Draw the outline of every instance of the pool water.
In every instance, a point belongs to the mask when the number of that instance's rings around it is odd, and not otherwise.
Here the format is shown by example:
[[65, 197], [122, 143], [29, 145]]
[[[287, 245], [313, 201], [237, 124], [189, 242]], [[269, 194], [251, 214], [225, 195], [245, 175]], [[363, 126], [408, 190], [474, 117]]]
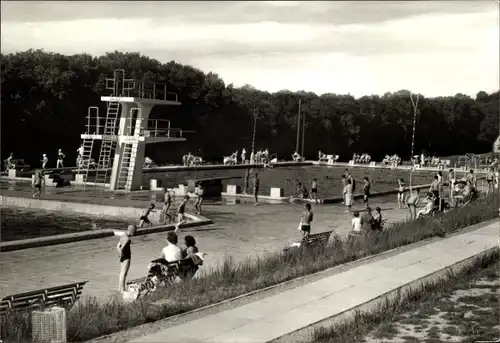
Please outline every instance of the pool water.
[[[258, 170], [262, 195], [269, 195], [271, 186], [284, 189], [284, 196], [293, 196], [296, 192], [295, 184], [297, 180], [305, 183], [310, 190], [312, 179], [317, 178], [320, 198], [337, 197], [342, 195], [341, 177], [346, 167], [304, 166], [300, 167], [270, 168]], [[161, 181], [163, 186], [173, 188], [189, 179], [199, 179], [215, 177], [237, 177], [237, 179], [223, 180], [224, 192], [228, 184], [244, 187], [244, 181], [246, 170], [242, 169], [238, 170], [213, 170], [162, 172], [143, 172], [143, 185], [149, 188], [149, 180], [153, 178]], [[409, 184], [409, 170], [394, 170], [375, 168], [350, 168], [350, 172], [356, 182], [356, 193], [362, 190], [364, 176], [368, 176], [372, 183], [372, 192], [384, 191], [397, 188], [397, 179], [402, 178]], [[414, 171], [411, 184], [415, 185], [431, 183], [435, 172], [423, 171]], [[248, 186], [253, 187], [251, 178]]]
[[107, 220], [86, 216], [65, 214], [45, 211], [41, 210], [2, 208], [0, 209], [1, 219], [0, 241], [10, 241], [24, 239], [44, 237], [69, 233], [87, 231], [104, 228], [117, 229], [125, 229], [129, 223], [116, 220]]

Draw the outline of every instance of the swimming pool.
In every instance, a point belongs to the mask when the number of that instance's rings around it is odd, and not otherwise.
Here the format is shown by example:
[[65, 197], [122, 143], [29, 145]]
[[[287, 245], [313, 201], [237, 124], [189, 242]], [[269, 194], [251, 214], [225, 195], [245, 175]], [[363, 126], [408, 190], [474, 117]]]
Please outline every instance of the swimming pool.
[[89, 231], [102, 228], [119, 229], [125, 229], [129, 223], [124, 221], [106, 220], [99, 218], [51, 212], [39, 210], [6, 208], [0, 208], [1, 220], [1, 226], [0, 241], [10, 241], [23, 239], [36, 238], [76, 232]]
[[[271, 186], [284, 189], [285, 196], [292, 196], [295, 192], [295, 181], [298, 180], [306, 183], [309, 190], [312, 179], [317, 178], [320, 198], [337, 197], [341, 195], [342, 190], [341, 177], [346, 167], [303, 166], [301, 167], [286, 167], [258, 169], [261, 189], [261, 194], [269, 194]], [[199, 179], [215, 177], [239, 177], [239, 179], [223, 180], [224, 190], [227, 184], [243, 186], [246, 170], [242, 169], [234, 170], [211, 170], [189, 171], [147, 172], [143, 173], [143, 186], [149, 186], [149, 180], [153, 178], [160, 180], [165, 187], [174, 187], [188, 179]], [[369, 177], [372, 182], [372, 192], [384, 191], [397, 188], [397, 179], [402, 178], [409, 184], [409, 170], [393, 170], [377, 168], [349, 168], [351, 174], [355, 180], [357, 190], [361, 190], [364, 176]], [[427, 184], [431, 182], [435, 172], [425, 171], [414, 171], [413, 176], [413, 185]], [[248, 184], [252, 188], [252, 179]]]

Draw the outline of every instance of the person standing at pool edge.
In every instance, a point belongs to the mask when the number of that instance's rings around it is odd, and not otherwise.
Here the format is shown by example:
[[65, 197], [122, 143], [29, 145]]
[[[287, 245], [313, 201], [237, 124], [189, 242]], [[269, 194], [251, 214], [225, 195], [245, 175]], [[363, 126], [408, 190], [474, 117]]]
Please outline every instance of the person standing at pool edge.
[[177, 223], [175, 227], [175, 232], [178, 232], [181, 224], [185, 223], [186, 222], [185, 217], [185, 207], [189, 200], [189, 196], [187, 195], [186, 195], [183, 200], [181, 204], [179, 206], [177, 212]]
[[258, 174], [259, 173], [255, 172], [254, 177], [253, 192], [255, 200], [255, 206], [259, 205], [258, 204], [258, 195], [260, 183], [259, 179]]
[[59, 149], [58, 152], [58, 156], [56, 164], [56, 168], [64, 168], [63, 159], [64, 161], [65, 156], [61, 149]]
[[39, 200], [41, 196], [42, 186], [46, 185], [45, 184], [45, 181], [42, 170], [41, 172], [39, 169], [35, 174], [35, 179], [33, 185], [35, 191], [33, 195], [33, 198], [38, 198]]
[[135, 234], [137, 227], [134, 225], [129, 225], [126, 233], [120, 236], [120, 239], [117, 245], [117, 249], [119, 254], [120, 265], [119, 286], [118, 291], [122, 294], [126, 289], [126, 279], [128, 272], [130, 268], [131, 256], [131, 241], [130, 237], [131, 237]]

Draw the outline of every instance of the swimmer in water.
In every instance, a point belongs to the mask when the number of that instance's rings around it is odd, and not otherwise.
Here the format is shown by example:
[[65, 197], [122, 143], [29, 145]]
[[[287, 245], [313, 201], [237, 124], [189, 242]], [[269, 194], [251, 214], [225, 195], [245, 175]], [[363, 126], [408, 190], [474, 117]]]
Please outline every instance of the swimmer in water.
[[148, 224], [149, 227], [153, 226], [148, 217], [155, 207], [155, 205], [154, 204], [150, 204], [150, 206], [145, 210], [143, 214], [140, 218], [139, 228], [142, 228], [144, 224]]
[[186, 222], [185, 217], [185, 207], [189, 200], [189, 196], [186, 195], [183, 200], [181, 204], [179, 206], [177, 210], [177, 223], [175, 227], [175, 232], [178, 232], [181, 224], [185, 223]]

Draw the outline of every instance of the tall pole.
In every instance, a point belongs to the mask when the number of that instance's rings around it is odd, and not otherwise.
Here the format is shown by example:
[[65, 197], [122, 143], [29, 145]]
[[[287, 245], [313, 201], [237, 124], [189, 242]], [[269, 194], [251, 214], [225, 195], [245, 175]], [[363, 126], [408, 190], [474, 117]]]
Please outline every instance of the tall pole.
[[[414, 150], [415, 133], [416, 129], [416, 121], [418, 108], [419, 94], [416, 95], [416, 99], [414, 101], [413, 96], [413, 95], [410, 91], [410, 99], [412, 104], [413, 110], [413, 126], [412, 137], [411, 154], [410, 158], [411, 162], [413, 160]], [[409, 184], [410, 192], [412, 189], [412, 182], [413, 166], [410, 170], [410, 179]]]
[[252, 148], [251, 152], [254, 152], [255, 147], [256, 129], [256, 125], [258, 113], [258, 109], [256, 108], [253, 113], [254, 117], [254, 124], [253, 133]]
[[[302, 116], [303, 121], [302, 128], [302, 142], [301, 157], [304, 158], [304, 154], [305, 130], [305, 112]], [[300, 99], [299, 102], [300, 104]]]
[[301, 115], [301, 100], [299, 100], [298, 116], [297, 127], [297, 131], [296, 146], [296, 150], [295, 150], [298, 154], [299, 149], [300, 135]]

